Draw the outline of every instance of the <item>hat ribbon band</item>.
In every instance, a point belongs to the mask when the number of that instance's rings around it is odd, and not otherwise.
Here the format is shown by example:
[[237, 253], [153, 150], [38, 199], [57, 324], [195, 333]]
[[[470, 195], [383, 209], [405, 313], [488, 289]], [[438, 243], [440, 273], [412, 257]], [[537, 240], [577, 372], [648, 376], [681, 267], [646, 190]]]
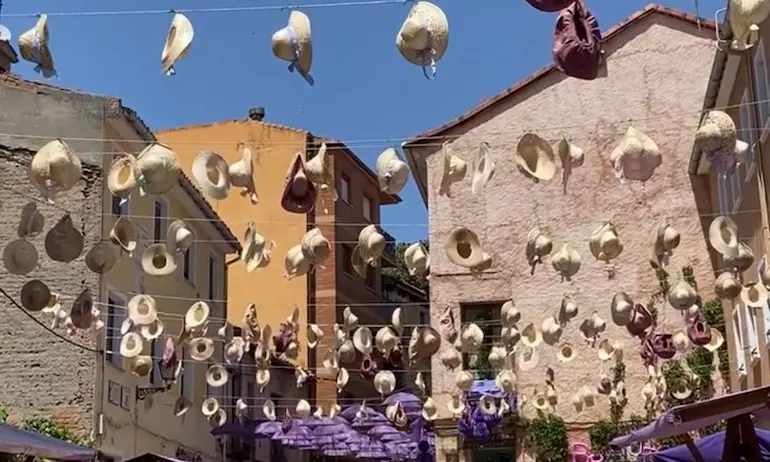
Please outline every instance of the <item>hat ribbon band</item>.
[[314, 80], [311, 75], [301, 68], [298, 63], [300, 58], [300, 47], [296, 37], [296, 35], [294, 30], [290, 25], [287, 29], [292, 49], [292, 53], [294, 57], [291, 63], [288, 67], [288, 70], [291, 72], [297, 71], [311, 86], [314, 85]]

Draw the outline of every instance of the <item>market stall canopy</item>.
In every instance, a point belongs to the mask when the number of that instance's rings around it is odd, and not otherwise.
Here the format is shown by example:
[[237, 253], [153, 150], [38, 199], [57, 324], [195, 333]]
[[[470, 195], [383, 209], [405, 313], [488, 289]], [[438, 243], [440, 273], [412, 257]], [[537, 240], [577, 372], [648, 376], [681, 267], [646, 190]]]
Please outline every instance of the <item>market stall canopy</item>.
[[10, 425], [0, 424], [0, 452], [10, 454], [24, 454], [40, 458], [67, 461], [84, 461], [96, 459], [98, 452], [94, 450], [36, 433], [23, 430]]
[[[722, 431], [697, 440], [695, 443], [698, 449], [704, 458], [704, 462], [721, 462], [726, 435], [726, 431]], [[645, 462], [689, 462], [693, 460], [692, 454], [686, 444], [684, 444], [647, 455], [646, 456]], [[762, 460], [770, 460], [770, 431], [759, 429], [755, 429], [761, 453]]]

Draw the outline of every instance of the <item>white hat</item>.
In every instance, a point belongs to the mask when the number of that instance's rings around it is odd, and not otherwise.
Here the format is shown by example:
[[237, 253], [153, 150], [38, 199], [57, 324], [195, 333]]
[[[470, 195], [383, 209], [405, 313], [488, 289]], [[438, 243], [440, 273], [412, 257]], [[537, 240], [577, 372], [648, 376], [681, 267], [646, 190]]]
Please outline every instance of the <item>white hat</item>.
[[409, 168], [406, 162], [401, 159], [396, 149], [392, 148], [388, 148], [379, 155], [376, 161], [376, 169], [380, 190], [388, 194], [393, 195], [398, 194], [405, 186], [409, 178]]
[[259, 388], [260, 394], [269, 383], [271, 378], [271, 374], [269, 369], [259, 368], [256, 373], [256, 383]]
[[254, 180], [253, 158], [251, 149], [242, 144], [239, 146], [241, 157], [239, 160], [229, 165], [228, 170], [231, 186], [242, 188], [241, 196], [248, 197], [251, 204], [256, 205], [258, 202], [258, 195], [256, 191], [256, 186]]
[[443, 170], [440, 184], [439, 195], [445, 195], [450, 198], [450, 188], [452, 184], [463, 180], [467, 172], [467, 163], [459, 157], [453, 154], [448, 142], [444, 142], [442, 145], [442, 166]]
[[469, 228], [463, 227], [458, 227], [453, 230], [448, 237], [445, 244], [445, 253], [450, 262], [458, 266], [471, 269], [479, 267], [487, 262], [491, 258], [484, 251], [484, 249], [477, 234]]
[[460, 416], [465, 410], [466, 408], [464, 396], [462, 393], [453, 393], [448, 403], [447, 402], [447, 407], [450, 411], [456, 417]]
[[580, 332], [582, 337], [587, 340], [593, 340], [606, 330], [606, 321], [599, 315], [597, 311], [593, 311], [589, 317], [583, 320], [579, 327]]
[[295, 411], [298, 417], [303, 418], [309, 417], [311, 412], [311, 405], [305, 399], [300, 399], [295, 407]]
[[[426, 1], [417, 1], [412, 7], [397, 36], [396, 44], [399, 51], [404, 58], [411, 63], [422, 67], [426, 77], [431, 78], [435, 75], [435, 65], [444, 55], [448, 46], [449, 34], [449, 27], [446, 15], [439, 7]], [[432, 73], [428, 74], [427, 70], [430, 66]]]
[[323, 265], [332, 253], [332, 245], [323, 235], [320, 229], [315, 227], [306, 232], [301, 241], [301, 246], [303, 254], [310, 260], [312, 264], [319, 266]]
[[173, 412], [176, 417], [181, 417], [187, 413], [192, 406], [190, 400], [183, 396], [179, 396], [175, 401], [173, 409]]
[[32, 237], [42, 232], [45, 224], [45, 219], [43, 215], [39, 210], [35, 201], [29, 201], [22, 209], [21, 217], [18, 228], [17, 234], [19, 238], [23, 238]]
[[235, 406], [235, 411], [236, 417], [240, 419], [241, 418], [246, 417], [248, 412], [248, 406], [242, 398], [238, 398], [236, 401]]
[[613, 297], [610, 309], [612, 321], [619, 326], [626, 326], [631, 323], [635, 312], [634, 309], [634, 302], [628, 294], [624, 292], [617, 292]]
[[578, 315], [579, 310], [577, 304], [573, 301], [572, 296], [566, 295], [562, 298], [559, 309], [557, 313], [557, 319], [560, 325], [563, 327]]
[[730, 48], [735, 51], [744, 51], [753, 47], [759, 40], [760, 26], [768, 16], [768, 8], [766, 4], [741, 1], [729, 3], [736, 6], [728, 8], [727, 15], [727, 19], [730, 25], [733, 39], [730, 44]]
[[422, 419], [426, 421], [431, 422], [437, 419], [438, 415], [438, 409], [436, 404], [432, 397], [427, 397], [422, 407], [421, 414]]
[[460, 343], [462, 351], [466, 353], [474, 353], [478, 351], [482, 345], [484, 340], [484, 333], [478, 325], [474, 323], [470, 323], [462, 326], [460, 333]]
[[170, 252], [165, 243], [157, 243], [148, 246], [142, 254], [141, 261], [142, 267], [145, 273], [152, 276], [166, 276], [174, 273], [177, 269], [177, 265], [174, 254]]
[[396, 378], [392, 371], [382, 370], [377, 373], [374, 378], [373, 381], [375, 389], [382, 397], [388, 395], [394, 391], [396, 384]]
[[130, 299], [127, 306], [128, 315], [127, 316], [133, 324], [139, 326], [153, 324], [158, 318], [157, 307], [155, 299], [151, 296], [143, 294], [137, 294]]
[[168, 249], [177, 252], [183, 253], [192, 246], [195, 237], [193, 231], [185, 221], [181, 219], [176, 219], [169, 224], [166, 235], [167, 242], [166, 244]]
[[[321, 189], [327, 189], [335, 202], [338, 198], [335, 186], [334, 170], [331, 162], [331, 157], [328, 153], [327, 143], [323, 142], [313, 156], [305, 164], [304, 170], [308, 180], [316, 185]], [[309, 158], [313, 151], [308, 151]]]
[[88, 269], [93, 272], [99, 274], [104, 274], [108, 272], [114, 267], [118, 260], [115, 246], [109, 242], [105, 241], [100, 241], [93, 246], [86, 254], [85, 259], [85, 263]]
[[582, 261], [581, 257], [578, 251], [566, 244], [564, 244], [561, 249], [554, 254], [551, 258], [551, 262], [553, 267], [563, 280], [570, 281], [573, 276], [579, 271]]
[[540, 330], [543, 341], [545, 344], [552, 346], [559, 342], [563, 331], [557, 319], [553, 316], [549, 316], [542, 322]]
[[761, 308], [765, 306], [768, 300], [768, 291], [762, 282], [758, 282], [745, 285], [742, 290], [740, 296], [742, 302], [747, 306], [755, 308]]
[[517, 361], [518, 368], [522, 371], [528, 371], [533, 369], [538, 366], [539, 360], [539, 355], [536, 349], [532, 347], [524, 347], [518, 356]]
[[375, 345], [378, 351], [379, 351], [385, 356], [387, 356], [398, 346], [399, 338], [395, 332], [389, 326], [384, 326], [378, 330], [375, 336]]
[[570, 362], [577, 357], [577, 353], [574, 347], [569, 343], [567, 342], [562, 344], [557, 352], [557, 358], [560, 362], [565, 363]]
[[710, 339], [709, 343], [703, 346], [709, 351], [714, 352], [722, 346], [724, 342], [724, 338], [722, 334], [717, 328], [711, 327], [710, 330]]
[[715, 279], [714, 291], [717, 296], [718, 297], [723, 300], [732, 300], [736, 298], [744, 291], [742, 286], [735, 276], [732, 271], [724, 271]]
[[598, 347], [598, 354], [599, 358], [603, 361], [607, 361], [616, 357], [616, 349], [614, 344], [607, 339], [603, 339], [600, 343]]
[[671, 285], [667, 294], [667, 298], [670, 305], [677, 310], [689, 310], [697, 301], [698, 295], [695, 289], [687, 282], [683, 280], [680, 280]]
[[264, 403], [262, 409], [264, 416], [270, 421], [276, 421], [275, 403], [271, 399], [267, 399]]
[[536, 392], [533, 397], [533, 405], [537, 410], [541, 411], [546, 409], [550, 407], [550, 404], [547, 397], [544, 393], [540, 392]]
[[311, 349], [315, 348], [322, 340], [324, 336], [323, 330], [316, 324], [309, 324], [307, 327], [307, 348]]
[[57, 75], [54, 65], [54, 61], [49, 46], [50, 37], [47, 22], [47, 15], [40, 14], [34, 27], [21, 34], [18, 39], [19, 50], [23, 59], [37, 65], [33, 69], [47, 79]]
[[[353, 259], [355, 263], [357, 253], [361, 265], [369, 265], [376, 267], [379, 265], [378, 260], [382, 254], [387, 244], [386, 239], [378, 229], [377, 225], [371, 224], [361, 229], [358, 236], [358, 243], [353, 252], [354, 256]], [[360, 275], [365, 276], [359, 266], [354, 264]]]
[[189, 347], [189, 354], [192, 359], [196, 361], [206, 361], [214, 354], [214, 343], [212, 339], [204, 337], [199, 337], [191, 340], [188, 345]]
[[224, 158], [218, 154], [210, 150], [206, 150], [199, 153], [193, 162], [191, 170], [192, 176], [195, 181], [204, 195], [212, 199], [219, 200], [223, 200], [228, 197], [230, 186], [229, 167]]
[[136, 249], [138, 242], [136, 228], [132, 220], [127, 217], [121, 216], [116, 221], [110, 233], [110, 240], [116, 245], [122, 248], [126, 252], [130, 254]]
[[622, 181], [626, 180], [646, 182], [653, 176], [654, 172], [662, 163], [662, 156], [659, 148], [655, 142], [645, 134], [631, 126], [629, 126], [618, 146], [612, 152], [610, 156], [611, 163], [615, 171], [615, 175]]
[[151, 341], [159, 338], [163, 333], [165, 328], [163, 323], [160, 319], [156, 319], [155, 321], [150, 324], [142, 325], [140, 329], [140, 333], [145, 340]]
[[20, 294], [20, 302], [23, 308], [31, 312], [35, 312], [40, 311], [47, 307], [51, 301], [52, 295], [48, 286], [40, 280], [30, 280], [23, 285]]
[[337, 391], [340, 394], [344, 388], [347, 384], [349, 380], [349, 374], [346, 368], [343, 367], [338, 370], [336, 379]]
[[583, 149], [573, 144], [565, 136], [559, 143], [558, 148], [558, 152], [562, 167], [562, 185], [563, 193], [567, 193], [567, 183], [572, 173], [572, 169], [581, 167], [583, 165], [585, 157]]
[[688, 379], [682, 377], [675, 380], [671, 385], [669, 391], [676, 399], [681, 400], [687, 399], [692, 394], [692, 390]]
[[17, 239], [6, 245], [3, 252], [3, 264], [9, 273], [19, 275], [25, 275], [33, 271], [37, 266], [39, 257], [37, 250], [33, 244], [28, 241], [21, 239]]
[[228, 382], [229, 378], [229, 373], [227, 369], [223, 365], [219, 364], [213, 364], [207, 369], [205, 377], [206, 377], [206, 383], [211, 387], [217, 388], [224, 386]]
[[242, 251], [240, 256], [241, 260], [246, 266], [247, 272], [251, 272], [256, 269], [265, 267], [269, 264], [272, 250], [275, 246], [275, 241], [267, 241], [262, 235], [258, 233], [254, 222], [249, 222], [245, 232], [242, 247]]
[[739, 245], [738, 236], [738, 228], [734, 221], [728, 217], [724, 216], [717, 216], [711, 223], [709, 227], [708, 239], [712, 248], [722, 255], [731, 256], [737, 254]]
[[370, 355], [373, 350], [373, 336], [371, 330], [366, 326], [361, 326], [354, 332], [353, 339], [353, 343], [356, 349], [360, 352], [365, 355]]
[[424, 275], [428, 270], [430, 266], [430, 255], [421, 242], [415, 242], [407, 247], [404, 252], [403, 257], [408, 273], [412, 276], [416, 276], [418, 277]]
[[135, 172], [136, 158], [130, 154], [125, 154], [113, 160], [110, 167], [107, 177], [107, 182], [110, 193], [114, 196], [122, 198], [127, 198], [136, 186]]
[[399, 335], [403, 334], [403, 320], [402, 311], [401, 307], [396, 307], [391, 314], [391, 319], [390, 323], [394, 331]]
[[473, 170], [471, 190], [472, 194], [478, 194], [488, 181], [490, 181], [495, 171], [495, 164], [492, 160], [489, 154], [489, 144], [483, 141], [479, 146], [473, 162]]
[[537, 226], [529, 231], [525, 248], [525, 256], [533, 272], [536, 264], [541, 263], [544, 257], [552, 253], [553, 247], [552, 239], [548, 238]]
[[309, 273], [312, 268], [312, 264], [310, 260], [302, 251], [302, 244], [297, 244], [288, 250], [284, 259], [285, 271], [284, 276], [290, 280], [296, 277], [304, 276]]
[[120, 346], [120, 354], [125, 358], [132, 358], [140, 355], [144, 347], [143, 339], [137, 332], [129, 332], [122, 336]]
[[211, 416], [207, 418], [209, 424], [212, 428], [216, 428], [221, 426], [225, 424], [227, 420], [227, 414], [224, 409], [220, 408]]
[[518, 144], [514, 159], [519, 168], [519, 170], [527, 176], [538, 181], [547, 181], [553, 178], [556, 170], [555, 157], [553, 150], [546, 140], [532, 133], [526, 133], [520, 140]]
[[220, 408], [219, 402], [216, 398], [212, 397], [207, 397], [203, 402], [201, 407], [201, 411], [204, 416], [209, 417], [214, 415]]
[[194, 38], [194, 29], [189, 19], [182, 14], [177, 13], [173, 16], [162, 52], [161, 60], [162, 72], [167, 75], [174, 75], [176, 72], [174, 67], [176, 63], [185, 57]]
[[589, 249], [595, 259], [606, 263], [618, 257], [622, 252], [624, 247], [618, 235], [616, 227], [611, 222], [605, 222], [592, 232], [589, 238]]
[[171, 190], [177, 183], [179, 179], [180, 169], [178, 155], [169, 148], [157, 143], [153, 143], [144, 148], [138, 156], [136, 160], [135, 169], [135, 180], [140, 189], [140, 194], [145, 195], [150, 194], [161, 195]]
[[496, 386], [504, 393], [510, 393], [515, 391], [515, 387], [517, 382], [517, 378], [513, 371], [508, 369], [504, 369], [498, 373], [495, 379]]
[[314, 81], [310, 74], [313, 54], [312, 49], [312, 39], [310, 19], [307, 15], [294, 9], [290, 14], [287, 26], [275, 32], [272, 37], [271, 42], [271, 47], [274, 55], [278, 58], [291, 63], [289, 70], [293, 72], [295, 70], [312, 86]]
[[83, 250], [84, 246], [84, 238], [80, 231], [76, 229], [69, 213], [65, 213], [59, 221], [46, 234], [44, 247], [49, 258], [57, 262], [68, 263], [73, 261], [79, 257]]
[[237, 363], [241, 361], [245, 352], [245, 342], [243, 338], [239, 336], [232, 338], [225, 346], [224, 351], [224, 355], [225, 361], [229, 364]]
[[423, 395], [426, 393], [427, 389], [422, 372], [418, 372], [415, 377], [414, 384], [417, 388]]
[[205, 301], [197, 301], [189, 307], [185, 315], [185, 326], [191, 329], [195, 329], [203, 326], [208, 322], [210, 314], [210, 307]]
[[501, 306], [500, 312], [500, 316], [501, 324], [505, 327], [514, 327], [519, 321], [521, 317], [520, 311], [515, 307], [515, 302], [511, 299], [504, 302]]
[[521, 340], [524, 345], [533, 348], [538, 346], [542, 341], [542, 334], [538, 328], [534, 325], [535, 324], [531, 322], [527, 324], [521, 332]]
[[144, 377], [148, 376], [151, 372], [153, 368], [153, 364], [152, 357], [145, 355], [139, 355], [128, 360], [130, 372], [137, 377]]
[[461, 370], [456, 373], [454, 381], [455, 381], [455, 385], [460, 391], [464, 392], [468, 392], [472, 387], [473, 383], [475, 379], [475, 374], [469, 371]]

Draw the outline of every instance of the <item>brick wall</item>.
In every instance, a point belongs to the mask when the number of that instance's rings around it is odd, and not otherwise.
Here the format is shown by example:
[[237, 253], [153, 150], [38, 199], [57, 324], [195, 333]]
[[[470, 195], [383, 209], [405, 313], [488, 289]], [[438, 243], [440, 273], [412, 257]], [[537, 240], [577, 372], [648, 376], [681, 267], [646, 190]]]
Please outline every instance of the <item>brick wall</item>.
[[[9, 413], [9, 422], [16, 423], [33, 416], [50, 417], [55, 421], [86, 436], [93, 430], [93, 410], [95, 395], [96, 360], [97, 354], [71, 345], [57, 338], [30, 319], [0, 294], [0, 403]], [[38, 250], [40, 258], [38, 268], [25, 277], [10, 274], [2, 268], [3, 281], [2, 288], [17, 301], [21, 287], [28, 279], [39, 279], [48, 284], [51, 290], [65, 295], [63, 306], [68, 309], [76, 296], [85, 286], [90, 287], [95, 298], [99, 293], [99, 277], [86, 269], [83, 258], [88, 249], [99, 239], [101, 228], [101, 199], [102, 181], [98, 169], [84, 165], [84, 179], [72, 190], [59, 196], [55, 207], [38, 202], [38, 207], [46, 219], [44, 232], [31, 240]], [[33, 152], [21, 149], [10, 150], [0, 146], [0, 174], [4, 180], [0, 188], [0, 234], [3, 246], [16, 239], [21, 208], [33, 198], [40, 197], [27, 180], [27, 168]], [[86, 239], [83, 255], [71, 264], [55, 263], [46, 257], [43, 245], [46, 233], [64, 213], [63, 209], [70, 212], [76, 227], [80, 228]], [[96, 335], [92, 332], [75, 334], [71, 339], [75, 342], [93, 349], [96, 345]], [[50, 327], [50, 318], [45, 315], [35, 316]]]

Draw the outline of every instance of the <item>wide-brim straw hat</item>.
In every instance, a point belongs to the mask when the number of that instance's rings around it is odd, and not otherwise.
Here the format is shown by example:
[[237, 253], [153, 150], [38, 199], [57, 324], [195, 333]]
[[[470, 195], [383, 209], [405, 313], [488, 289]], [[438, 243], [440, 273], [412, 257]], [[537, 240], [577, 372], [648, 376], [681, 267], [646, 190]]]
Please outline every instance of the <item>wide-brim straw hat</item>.
[[721, 332], [717, 329], [711, 326], [710, 331], [711, 338], [708, 344], [702, 346], [709, 351], [713, 352], [720, 348], [724, 343], [724, 337]]
[[739, 246], [738, 233], [738, 229], [736, 224], [731, 218], [724, 216], [717, 216], [711, 223], [709, 227], [708, 239], [712, 248], [722, 255], [727, 256], [733, 256], [737, 254]]
[[153, 361], [151, 356], [147, 355], [140, 355], [132, 358], [129, 362], [129, 369], [132, 374], [137, 377], [144, 377], [148, 376], [151, 372], [153, 368]]
[[445, 253], [450, 262], [458, 266], [466, 268], [473, 268], [483, 263], [485, 257], [483, 247], [477, 234], [468, 228], [464, 227], [460, 227], [453, 230], [448, 237], [445, 244]]
[[255, 183], [254, 176], [253, 155], [251, 149], [242, 144], [239, 146], [241, 158], [237, 161], [229, 165], [228, 170], [231, 186], [242, 188], [241, 196], [248, 196], [250, 202], [255, 206], [258, 202], [258, 196]]
[[533, 348], [538, 346], [542, 341], [542, 333], [534, 323], [529, 323], [520, 331], [521, 337], [521, 341], [525, 346]]
[[615, 175], [622, 180], [645, 182], [651, 178], [656, 170], [662, 163], [662, 156], [659, 147], [649, 136], [630, 125], [618, 146], [610, 154], [611, 163], [615, 171]]
[[518, 144], [514, 159], [520, 170], [536, 180], [549, 181], [555, 174], [556, 170], [555, 155], [553, 149], [547, 141], [533, 133], [526, 133], [520, 140]]
[[473, 163], [473, 171], [471, 189], [472, 194], [478, 194], [488, 181], [490, 181], [494, 174], [495, 170], [495, 164], [492, 160], [489, 151], [489, 144], [485, 142], [482, 142], [479, 147]]
[[128, 154], [118, 157], [112, 161], [107, 177], [108, 188], [113, 196], [124, 198], [128, 197], [132, 191], [136, 188], [135, 172], [136, 160], [135, 156]]
[[52, 295], [48, 286], [40, 280], [30, 280], [23, 285], [20, 294], [20, 303], [27, 311], [34, 312], [40, 311], [47, 307], [51, 299]]
[[191, 340], [188, 345], [189, 351], [189, 355], [193, 360], [201, 362], [206, 361], [213, 355], [215, 347], [212, 339], [205, 337], [199, 337]]
[[23, 207], [17, 232], [18, 238], [25, 238], [34, 236], [41, 233], [44, 229], [45, 219], [43, 215], [39, 210], [35, 201], [30, 201]]
[[373, 335], [371, 329], [366, 326], [361, 326], [354, 332], [353, 337], [353, 343], [355, 348], [360, 352], [365, 355], [370, 355], [373, 350]]
[[26, 31], [19, 36], [18, 43], [20, 53], [25, 60], [36, 64], [35, 70], [41, 73], [46, 79], [55, 76], [56, 72], [53, 58], [49, 47], [50, 35], [47, 22], [47, 15], [41, 13], [34, 27]]
[[173, 409], [173, 412], [176, 417], [181, 417], [189, 411], [192, 406], [192, 404], [190, 400], [183, 396], [179, 396], [175, 401]]
[[69, 213], [67, 213], [47, 232], [44, 243], [45, 251], [50, 259], [62, 263], [70, 263], [79, 257], [83, 250], [84, 246], [84, 238], [80, 231], [76, 229]]
[[396, 384], [396, 378], [392, 371], [379, 371], [375, 376], [373, 380], [375, 390], [381, 395], [384, 396], [388, 395], [394, 391]]
[[127, 305], [127, 316], [135, 326], [149, 325], [156, 321], [158, 318], [157, 304], [153, 296], [143, 294], [137, 294], [130, 299]]
[[517, 357], [517, 362], [518, 368], [522, 371], [528, 371], [533, 369], [538, 366], [539, 360], [539, 354], [536, 349], [531, 347], [527, 347], [522, 349], [520, 353]]
[[208, 417], [212, 416], [220, 409], [220, 405], [217, 399], [212, 397], [207, 397], [203, 402], [201, 407], [201, 411], [204, 416]]
[[132, 358], [140, 355], [144, 347], [144, 342], [140, 334], [134, 332], [130, 332], [122, 336], [119, 351], [120, 355], [126, 358]]
[[440, 60], [447, 50], [449, 38], [449, 27], [446, 15], [441, 8], [434, 4], [426, 1], [418, 1], [412, 7], [397, 35], [396, 45], [402, 56], [411, 63], [420, 66], [425, 66]]
[[151, 245], [146, 248], [142, 255], [141, 260], [142, 267], [145, 273], [152, 276], [166, 276], [174, 273], [177, 269], [177, 265], [174, 254], [169, 251], [165, 243], [159, 243]]
[[743, 287], [740, 296], [742, 302], [747, 306], [755, 308], [762, 308], [768, 303], [768, 290], [762, 282], [756, 282], [758, 283], [748, 284]]
[[176, 13], [172, 19], [162, 53], [161, 59], [162, 71], [165, 75], [175, 75], [174, 65], [186, 55], [193, 40], [194, 36], [194, 29], [189, 19], [183, 14]]
[[37, 250], [33, 244], [23, 239], [19, 239], [11, 242], [5, 246], [3, 253], [3, 264], [9, 273], [19, 275], [26, 275], [35, 269], [38, 263], [39, 258]]
[[167, 245], [168, 248], [177, 252], [184, 252], [191, 247], [194, 242], [195, 237], [193, 232], [189, 225], [182, 219], [176, 219], [169, 224], [166, 235]]
[[208, 385], [215, 388], [224, 386], [228, 382], [229, 378], [229, 373], [226, 367], [222, 365], [218, 364], [214, 364], [207, 369], [205, 377]]
[[87, 253], [85, 257], [85, 263], [88, 269], [93, 272], [99, 274], [104, 274], [108, 272], [114, 267], [118, 260], [118, 258], [115, 246], [109, 242], [102, 241], [95, 244]]
[[273, 52], [276, 57], [285, 61], [292, 62], [296, 60], [296, 64], [304, 74], [309, 74], [311, 70], [313, 55], [311, 25], [309, 17], [304, 13], [294, 9], [290, 14], [287, 26], [275, 32], [271, 39], [271, 47]]
[[49, 203], [53, 203], [56, 193], [69, 190], [75, 186], [82, 177], [82, 164], [76, 153], [61, 139], [57, 139], [46, 144], [38, 150], [33, 157], [28, 170], [28, 176], [31, 183]]
[[212, 199], [219, 200], [223, 200], [228, 197], [231, 184], [229, 173], [229, 166], [223, 157], [212, 151], [206, 150], [199, 153], [193, 162], [191, 172], [193, 178], [204, 195]]
[[395, 148], [388, 148], [377, 157], [376, 164], [376, 169], [380, 190], [392, 195], [398, 194], [405, 186], [409, 177], [409, 168], [407, 163], [402, 160]]
[[110, 240], [115, 244], [130, 254], [136, 249], [138, 242], [138, 234], [134, 222], [127, 217], [122, 216], [117, 219], [110, 232]]
[[577, 352], [575, 348], [569, 343], [563, 343], [559, 348], [556, 354], [558, 360], [563, 363], [571, 362], [573, 360], [577, 357]]
[[315, 206], [317, 195], [317, 190], [315, 186], [308, 177], [305, 171], [305, 162], [301, 153], [297, 153], [289, 168], [286, 175], [284, 188], [281, 199], [281, 205], [287, 212], [304, 214], [312, 211]]
[[135, 180], [140, 189], [142, 195], [152, 194], [157, 195], [163, 195], [172, 189], [179, 182], [180, 168], [178, 155], [174, 151], [167, 147], [157, 143], [153, 143], [142, 150], [137, 157], [135, 165]]
[[185, 315], [185, 325], [187, 328], [194, 329], [204, 326], [208, 322], [211, 310], [207, 302], [201, 301], [197, 301], [189, 307]]

